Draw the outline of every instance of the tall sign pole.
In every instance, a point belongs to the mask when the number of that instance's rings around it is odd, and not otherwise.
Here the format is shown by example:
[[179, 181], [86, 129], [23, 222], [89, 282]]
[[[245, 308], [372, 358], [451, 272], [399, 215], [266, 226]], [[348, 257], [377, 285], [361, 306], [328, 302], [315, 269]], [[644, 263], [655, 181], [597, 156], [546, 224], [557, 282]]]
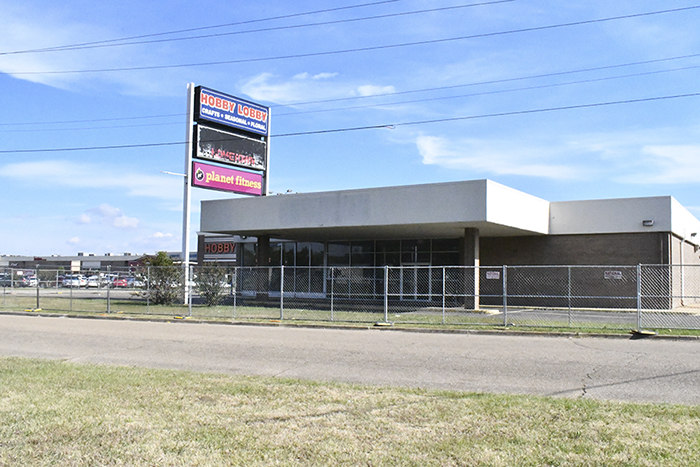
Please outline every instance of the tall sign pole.
[[184, 284], [184, 303], [187, 304], [189, 300], [189, 283], [190, 279], [189, 275], [190, 255], [190, 217], [192, 166], [192, 142], [193, 136], [194, 114], [195, 87], [194, 83], [189, 83], [187, 87], [188, 91], [187, 96], [187, 109], [185, 143], [185, 169], [183, 203], [183, 220], [182, 243], [182, 261]]
[[269, 196], [269, 185], [270, 163], [270, 145], [271, 123], [271, 112], [268, 108], [268, 123], [266, 139], [266, 165], [264, 174], [264, 183], [262, 196]]

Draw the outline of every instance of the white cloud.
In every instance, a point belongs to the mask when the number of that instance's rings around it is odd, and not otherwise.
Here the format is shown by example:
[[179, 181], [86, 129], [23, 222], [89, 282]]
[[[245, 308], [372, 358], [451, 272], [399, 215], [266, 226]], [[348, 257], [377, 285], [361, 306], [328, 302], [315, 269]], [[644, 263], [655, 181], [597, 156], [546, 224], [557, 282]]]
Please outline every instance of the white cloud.
[[293, 76], [291, 80], [278, 80], [270, 73], [262, 73], [250, 79], [241, 86], [241, 91], [255, 100], [281, 103], [286, 104], [330, 95], [339, 96], [337, 86], [327, 88], [323, 85], [319, 85], [319, 80], [311, 77], [309, 73], [301, 73]]
[[140, 221], [136, 218], [127, 216], [119, 209], [105, 203], [104, 203], [99, 206], [91, 209], [84, 213], [80, 217], [80, 223], [92, 223], [93, 217], [102, 224], [121, 229], [137, 229]]
[[583, 172], [580, 167], [552, 162], [551, 153], [539, 149], [515, 148], [503, 143], [470, 139], [450, 140], [440, 137], [420, 135], [416, 139], [416, 145], [425, 165], [435, 165], [450, 169], [484, 173], [498, 175], [515, 175], [555, 179], [576, 179], [581, 178]]
[[321, 73], [314, 75], [312, 78], [315, 80], [321, 80], [333, 78], [339, 75], [337, 74], [339, 73]]
[[77, 245], [81, 243], [81, 241], [79, 237], [73, 237], [68, 240], [67, 241], [66, 243], [73, 246]]
[[275, 76], [270, 73], [262, 73], [246, 81], [241, 87], [241, 91], [255, 100], [290, 104], [307, 100], [341, 98], [345, 97], [368, 96], [395, 91], [394, 86], [382, 86], [370, 84], [358, 85], [351, 83], [342, 83], [337, 80], [338, 73], [321, 73], [313, 75], [305, 72], [298, 74], [287, 80]]
[[638, 170], [634, 173], [617, 178], [620, 181], [630, 183], [663, 184], [696, 183], [700, 180], [700, 145], [651, 145], [643, 147], [635, 165], [642, 165], [642, 170]]
[[357, 88], [357, 93], [361, 96], [365, 97], [370, 96], [381, 94], [385, 94], [395, 92], [394, 86], [382, 86], [368, 85], [364, 85]]
[[91, 188], [124, 190], [127, 195], [134, 196], [153, 197], [168, 200], [182, 198], [182, 181], [178, 178], [165, 175], [149, 175], [141, 173], [125, 172], [120, 168], [87, 164], [82, 164], [61, 160], [48, 160], [43, 161], [11, 163], [0, 167], [0, 176], [29, 183], [33, 186], [55, 186], [75, 188]]

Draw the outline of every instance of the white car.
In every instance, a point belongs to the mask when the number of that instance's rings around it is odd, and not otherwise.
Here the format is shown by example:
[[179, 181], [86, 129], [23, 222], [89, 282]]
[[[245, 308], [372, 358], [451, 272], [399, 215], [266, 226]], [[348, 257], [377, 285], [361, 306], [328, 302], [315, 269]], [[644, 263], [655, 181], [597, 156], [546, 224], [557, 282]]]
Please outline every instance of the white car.
[[85, 287], [87, 284], [87, 278], [83, 275], [66, 275], [63, 280], [62, 287], [69, 287], [74, 288]]
[[91, 288], [99, 288], [103, 285], [102, 280], [99, 276], [95, 275], [94, 275], [87, 278], [86, 287]]

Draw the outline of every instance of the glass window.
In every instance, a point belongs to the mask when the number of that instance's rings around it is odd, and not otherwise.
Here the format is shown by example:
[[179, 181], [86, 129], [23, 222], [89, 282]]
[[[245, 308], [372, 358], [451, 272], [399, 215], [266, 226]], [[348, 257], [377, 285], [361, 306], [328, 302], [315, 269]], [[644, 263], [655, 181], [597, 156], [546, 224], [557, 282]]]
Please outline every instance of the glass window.
[[256, 266], [257, 264], [256, 260], [257, 258], [256, 251], [258, 246], [254, 243], [243, 243], [242, 246], [242, 265], [247, 267]]
[[297, 243], [296, 266], [303, 267], [308, 267], [310, 264], [310, 243]]
[[351, 259], [351, 266], [374, 266], [374, 253], [353, 253]]
[[430, 252], [430, 240], [402, 240], [402, 252]]
[[349, 242], [328, 242], [328, 266], [349, 266], [350, 262], [350, 246]]
[[358, 253], [374, 253], [374, 241], [353, 241], [351, 245], [351, 249], [353, 254]]
[[376, 241], [376, 249], [377, 253], [387, 253], [400, 252], [401, 241], [397, 240], [385, 240], [381, 241]]
[[295, 243], [283, 243], [283, 250], [282, 257], [284, 266], [295, 266]]
[[310, 243], [311, 255], [311, 266], [324, 266], [324, 257], [325, 247], [323, 243], [314, 242], [316, 243]]
[[431, 265], [436, 266], [450, 266], [459, 265], [459, 252], [441, 252], [435, 253], [435, 251], [432, 255], [432, 260]]
[[401, 256], [399, 252], [378, 252], [376, 256], [376, 266], [399, 266], [401, 263]]
[[432, 242], [432, 252], [459, 252], [459, 239], [433, 239]]
[[280, 266], [281, 262], [282, 243], [278, 242], [270, 242], [270, 266]]

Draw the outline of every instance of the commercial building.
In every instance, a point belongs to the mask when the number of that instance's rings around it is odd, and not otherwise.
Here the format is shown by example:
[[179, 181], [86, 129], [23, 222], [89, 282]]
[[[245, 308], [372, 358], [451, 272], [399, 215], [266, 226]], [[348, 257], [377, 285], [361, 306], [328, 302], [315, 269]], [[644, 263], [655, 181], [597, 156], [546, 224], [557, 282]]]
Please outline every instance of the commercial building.
[[[646, 264], [679, 265], [700, 264], [700, 222], [672, 196], [550, 202], [489, 180], [470, 181], [205, 201], [202, 205], [198, 260], [234, 258], [238, 266], [379, 266], [452, 265], [475, 266], [527, 265], [629, 265]], [[237, 236], [226, 241], [238, 244], [236, 250], [204, 252], [208, 242], [222, 242], [216, 235]]]

